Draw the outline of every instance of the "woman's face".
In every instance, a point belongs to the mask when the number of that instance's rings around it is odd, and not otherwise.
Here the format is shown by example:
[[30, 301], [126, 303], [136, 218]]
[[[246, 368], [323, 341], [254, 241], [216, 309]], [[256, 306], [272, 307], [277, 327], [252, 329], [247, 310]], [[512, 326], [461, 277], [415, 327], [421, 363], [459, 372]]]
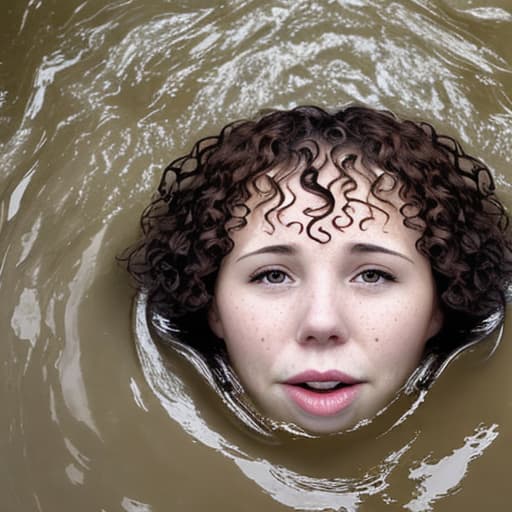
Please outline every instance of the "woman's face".
[[[309, 432], [318, 434], [340, 431], [372, 417], [389, 403], [419, 363], [426, 341], [440, 330], [442, 321], [429, 261], [416, 250], [415, 245], [419, 233], [404, 226], [402, 216], [395, 208], [371, 199], [390, 216], [355, 201], [350, 202], [353, 221], [350, 227], [339, 230], [332, 226], [333, 217], [339, 216], [347, 202], [341, 191], [332, 190], [336, 200], [335, 212], [314, 228], [317, 235], [322, 236], [319, 226], [331, 235], [331, 241], [322, 245], [300, 230], [298, 222], [305, 226], [310, 219], [304, 212], [304, 208], [320, 206], [317, 198], [303, 190], [296, 179], [288, 184], [297, 196], [297, 201], [283, 212], [280, 219], [271, 216], [275, 229], [271, 230], [264, 216], [269, 207], [256, 208], [248, 217], [248, 225], [233, 233], [234, 249], [222, 262], [209, 315], [210, 327], [218, 337], [224, 339], [231, 362], [246, 390], [262, 412], [274, 419], [294, 423]], [[366, 199], [369, 185], [359, 178], [357, 191], [351, 197]], [[358, 222], [370, 214], [375, 217], [360, 227]], [[336, 223], [342, 224], [346, 217], [340, 217]]]

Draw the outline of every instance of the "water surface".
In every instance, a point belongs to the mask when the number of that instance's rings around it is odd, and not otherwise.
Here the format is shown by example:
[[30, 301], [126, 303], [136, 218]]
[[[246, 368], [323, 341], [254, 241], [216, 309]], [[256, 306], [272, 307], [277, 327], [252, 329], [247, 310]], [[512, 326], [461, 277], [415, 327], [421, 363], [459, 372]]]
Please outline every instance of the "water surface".
[[512, 71], [512, 11], [509, 0], [364, 1], [236, 0], [223, 2], [193, 1], [6, 0], [0, 24], [0, 292], [1, 358], [0, 487], [4, 510], [11, 512], [76, 510], [141, 512], [186, 510], [287, 511], [442, 511], [505, 510], [512, 504], [510, 448], [512, 428], [511, 328], [506, 326], [501, 346], [489, 359], [490, 344], [460, 358], [444, 374], [412, 416], [382, 436], [384, 421], [354, 434], [320, 440], [283, 440], [275, 445], [251, 436], [226, 413], [218, 400], [182, 360], [157, 353], [150, 344], [136, 344], [132, 326], [132, 290], [113, 258], [137, 236], [138, 217], [158, 182], [160, 169], [202, 136], [213, 133], [231, 119], [254, 116], [261, 108], [317, 103], [331, 108], [354, 100], [389, 109], [413, 119], [429, 119], [444, 133], [460, 137], [465, 149], [483, 158], [494, 170], [502, 197], [512, 206]]

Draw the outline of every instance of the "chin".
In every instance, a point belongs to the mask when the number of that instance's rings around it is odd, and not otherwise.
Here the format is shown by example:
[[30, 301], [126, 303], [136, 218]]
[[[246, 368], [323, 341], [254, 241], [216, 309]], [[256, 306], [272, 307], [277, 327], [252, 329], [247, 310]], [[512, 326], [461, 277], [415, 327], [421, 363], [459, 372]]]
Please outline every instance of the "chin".
[[292, 424], [303, 430], [308, 434], [316, 436], [326, 435], [340, 433], [351, 430], [358, 427], [358, 425], [367, 423], [367, 420], [362, 420], [358, 418], [328, 417], [305, 417], [299, 418], [295, 417], [278, 420], [283, 424]]

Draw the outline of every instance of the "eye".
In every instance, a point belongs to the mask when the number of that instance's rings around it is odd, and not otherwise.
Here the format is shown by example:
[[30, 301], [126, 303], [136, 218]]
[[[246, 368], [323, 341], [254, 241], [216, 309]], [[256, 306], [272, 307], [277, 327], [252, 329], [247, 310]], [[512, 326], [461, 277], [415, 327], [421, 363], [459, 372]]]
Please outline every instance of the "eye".
[[395, 277], [389, 273], [381, 270], [375, 269], [369, 269], [362, 272], [356, 276], [355, 280], [370, 284], [377, 284], [386, 281], [393, 281], [391, 282], [397, 281]]
[[381, 274], [374, 270], [369, 270], [362, 273], [361, 272], [361, 276], [362, 280], [368, 283], [375, 283], [379, 281], [382, 276], [381, 275]]
[[282, 284], [291, 279], [285, 272], [278, 269], [271, 269], [269, 270], [263, 271], [251, 276], [251, 282], [260, 282], [266, 284], [273, 285]]

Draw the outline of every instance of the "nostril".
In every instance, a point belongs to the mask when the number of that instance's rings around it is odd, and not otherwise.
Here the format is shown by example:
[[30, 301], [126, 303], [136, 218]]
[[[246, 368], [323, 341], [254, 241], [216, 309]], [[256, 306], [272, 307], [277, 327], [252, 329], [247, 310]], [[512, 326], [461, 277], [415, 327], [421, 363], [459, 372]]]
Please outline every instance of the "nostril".
[[324, 336], [320, 335], [310, 335], [303, 339], [307, 343], [324, 343], [328, 342], [331, 343], [338, 343], [340, 339], [341, 338], [337, 335], [328, 335]]

